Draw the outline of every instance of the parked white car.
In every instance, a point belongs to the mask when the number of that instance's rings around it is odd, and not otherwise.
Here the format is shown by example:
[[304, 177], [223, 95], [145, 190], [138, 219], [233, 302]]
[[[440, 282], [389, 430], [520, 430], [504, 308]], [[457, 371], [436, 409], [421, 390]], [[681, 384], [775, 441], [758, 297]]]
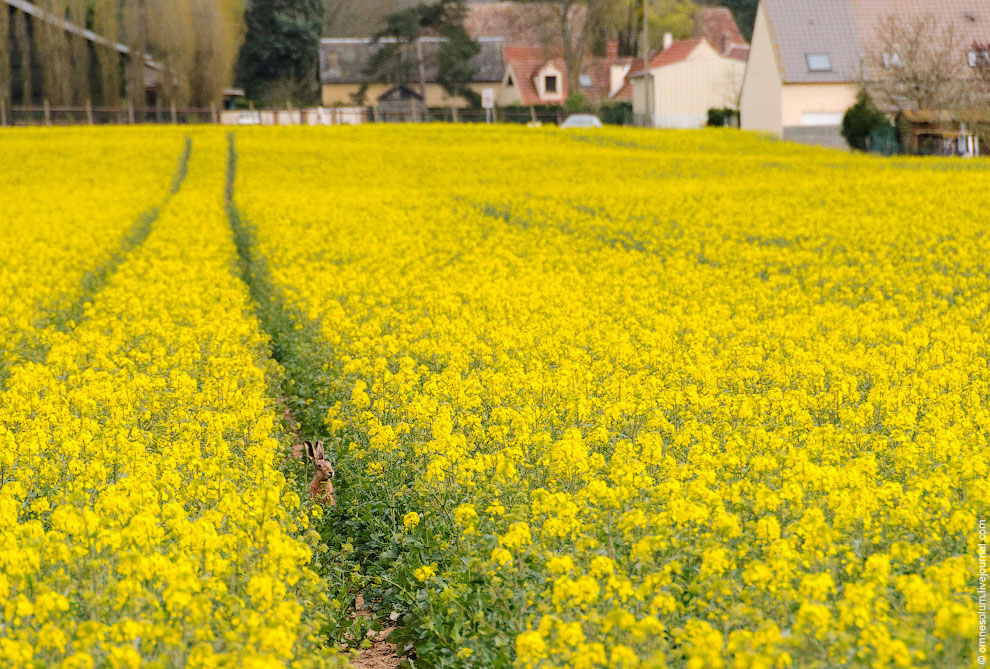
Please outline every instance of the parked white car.
[[559, 126], [563, 129], [578, 128], [602, 128], [602, 123], [599, 118], [591, 114], [572, 114]]

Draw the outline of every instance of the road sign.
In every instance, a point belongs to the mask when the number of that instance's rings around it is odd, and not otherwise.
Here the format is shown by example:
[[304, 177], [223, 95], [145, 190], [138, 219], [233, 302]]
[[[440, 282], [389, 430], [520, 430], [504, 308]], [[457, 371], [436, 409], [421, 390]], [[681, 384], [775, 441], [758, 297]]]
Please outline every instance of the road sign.
[[492, 88], [483, 88], [482, 91], [482, 107], [485, 109], [493, 109], [495, 105], [495, 90]]

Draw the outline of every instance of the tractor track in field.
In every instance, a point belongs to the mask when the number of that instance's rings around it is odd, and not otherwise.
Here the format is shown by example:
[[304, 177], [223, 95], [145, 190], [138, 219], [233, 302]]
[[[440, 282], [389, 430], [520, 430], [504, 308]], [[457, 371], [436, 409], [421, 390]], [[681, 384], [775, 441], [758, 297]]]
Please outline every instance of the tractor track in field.
[[[288, 458], [304, 458], [301, 441], [322, 432], [322, 412], [318, 403], [311, 400], [325, 395], [325, 388], [313, 379], [312, 370], [321, 368], [324, 360], [313, 343], [320, 340], [319, 326], [288, 305], [283, 294], [274, 284], [265, 260], [255, 254], [256, 244], [255, 231], [243, 218], [235, 203], [235, 186], [237, 166], [237, 155], [234, 134], [228, 133], [228, 161], [225, 194], [225, 207], [238, 255], [241, 277], [248, 288], [257, 318], [264, 332], [269, 336], [272, 356], [285, 373], [279, 388], [272, 388], [285, 429], [295, 438], [296, 445], [288, 454]], [[368, 647], [357, 649], [356, 655], [350, 658], [351, 666], [357, 669], [396, 669], [402, 662], [395, 644], [388, 642], [387, 637], [396, 627], [387, 625], [383, 630], [367, 632]], [[361, 592], [357, 592], [349, 619], [354, 620], [358, 618], [370, 619], [374, 617]], [[342, 643], [341, 650], [347, 651], [350, 644]]]
[[[43, 330], [52, 327], [65, 334], [71, 331], [85, 318], [85, 308], [103, 288], [126, 258], [147, 239], [162, 210], [179, 191], [184, 183], [192, 150], [192, 138], [187, 135], [167, 192], [162, 202], [141, 213], [123, 235], [115, 250], [99, 265], [85, 272], [82, 277], [80, 294], [71, 303], [44, 316], [36, 324], [36, 329]], [[20, 359], [40, 361], [46, 359], [49, 347], [41, 341], [27, 341], [21, 350]], [[0, 359], [0, 391], [4, 387], [14, 365]]]

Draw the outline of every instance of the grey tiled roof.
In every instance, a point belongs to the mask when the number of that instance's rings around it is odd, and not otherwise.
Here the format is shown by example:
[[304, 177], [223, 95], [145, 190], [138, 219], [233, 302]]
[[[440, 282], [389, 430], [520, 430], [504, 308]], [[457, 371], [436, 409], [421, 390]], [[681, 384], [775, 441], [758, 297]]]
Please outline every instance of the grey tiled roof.
[[[792, 83], [812, 82], [816, 83], [853, 81], [859, 78], [860, 55], [862, 48], [849, 0], [762, 0], [778, 55], [778, 61], [784, 81]], [[828, 72], [810, 72], [807, 60], [808, 54], [828, 54], [831, 61], [832, 70]]]
[[[381, 46], [372, 42], [371, 38], [322, 38], [320, 45], [319, 58], [321, 83], [349, 83], [362, 82], [367, 78], [363, 71], [370, 57]], [[490, 82], [501, 81], [505, 70], [503, 54], [503, 40], [499, 38], [477, 38], [482, 51], [471, 62], [479, 69], [473, 81], [480, 82]], [[425, 73], [427, 82], [436, 82], [438, 73], [438, 52], [442, 41], [438, 38], [424, 38], [422, 47]], [[410, 59], [413, 52], [410, 47]], [[415, 68], [413, 73], [415, 81]]]
[[[962, 36], [963, 45], [976, 40], [990, 42], [990, 0], [762, 0], [762, 6], [766, 14], [783, 79], [787, 83], [805, 83], [854, 82], [860, 80], [865, 57], [875, 41], [879, 24], [886, 17], [894, 15], [908, 22], [930, 13], [942, 24], [953, 22]], [[808, 54], [828, 54], [832, 70], [825, 72], [814, 72], [809, 69]]]

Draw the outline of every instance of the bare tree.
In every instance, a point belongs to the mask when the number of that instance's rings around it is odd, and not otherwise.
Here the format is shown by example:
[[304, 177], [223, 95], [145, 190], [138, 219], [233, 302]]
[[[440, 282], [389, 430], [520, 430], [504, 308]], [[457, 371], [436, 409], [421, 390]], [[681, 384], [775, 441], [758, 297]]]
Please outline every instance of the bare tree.
[[21, 97], [23, 104], [31, 104], [34, 95], [31, 67], [31, 55], [32, 45], [27, 25], [27, 18], [23, 12], [14, 11], [14, 35], [18, 45], [18, 63], [22, 86]]
[[193, 19], [189, 0], [147, 0], [147, 11], [148, 49], [153, 56], [163, 67], [162, 75], [160, 79], [162, 95], [166, 103], [182, 107], [188, 105], [191, 93], [190, 81], [195, 65], [195, 36]]
[[722, 79], [713, 84], [716, 88], [717, 93], [723, 108], [739, 111], [741, 101], [743, 77], [743, 69], [737, 70], [726, 69]]
[[10, 12], [8, 6], [0, 6], [0, 102], [5, 103], [9, 102], [11, 91], [11, 73], [10, 50], [11, 46], [9, 37], [10, 33], [10, 21], [9, 23]]
[[124, 33], [131, 50], [127, 68], [127, 96], [131, 104], [138, 109], [146, 106], [145, 85], [146, 71], [145, 60], [148, 55], [148, 21], [147, 0], [123, 0]]
[[243, 5], [242, 0], [192, 0], [192, 11], [195, 18], [195, 66], [192, 71], [190, 85], [193, 105], [203, 107], [221, 102], [224, 89], [231, 85], [238, 53], [244, 37]]
[[[103, 104], [109, 106], [115, 106], [120, 102], [121, 84], [119, 70], [119, 55], [116, 49], [110, 46], [98, 46], [95, 50], [100, 80], [100, 98]], [[117, 8], [117, 0], [95, 0], [93, 8], [93, 31], [114, 43], [119, 37], [119, 24]]]
[[[45, 98], [55, 105], [67, 105], [71, 103], [72, 95], [72, 71], [69, 38], [64, 26], [55, 21], [37, 20], [34, 24], [38, 50], [46, 56], [41, 58], [43, 91]], [[37, 4], [51, 17], [65, 17], [67, 10], [66, 0], [45, 0]]]
[[568, 90], [572, 94], [581, 90], [579, 83], [584, 58], [595, 36], [602, 27], [609, 24], [615, 14], [615, 0], [540, 0], [540, 4], [548, 6], [558, 33], [559, 43], [567, 72]]
[[990, 42], [975, 42], [971, 45], [968, 57], [973, 70], [973, 77], [975, 97], [975, 108], [981, 113], [976, 125], [976, 131], [984, 143], [990, 144]]
[[[73, 103], [79, 105], [86, 104], [90, 99], [89, 54], [89, 46], [88, 41], [84, 36], [76, 34], [67, 35], [69, 42], [70, 61], [69, 66]], [[69, 0], [67, 15], [67, 20], [80, 27], [87, 27], [87, 0]]]
[[971, 45], [968, 57], [974, 73], [974, 81], [979, 95], [984, 106], [990, 107], [990, 42], [983, 43], [975, 42]]
[[866, 89], [882, 109], [889, 111], [916, 110], [949, 111], [964, 106], [969, 92], [965, 50], [960, 33], [954, 23], [942, 23], [932, 13], [907, 21], [899, 16], [888, 16], [878, 26], [874, 48], [867, 53]]
[[[16, 74], [22, 86], [17, 92], [24, 105], [43, 97], [56, 105], [81, 105], [93, 100], [96, 89], [103, 105], [117, 105], [122, 91], [120, 72], [120, 42], [129, 47], [126, 77], [128, 96], [138, 109], [145, 106], [145, 85], [156, 84], [162, 101], [180, 106], [220, 102], [224, 88], [232, 84], [234, 63], [244, 35], [244, 0], [34, 0], [38, 13], [29, 13], [0, 2], [0, 99], [17, 99], [9, 84]], [[32, 64], [40, 67], [40, 82], [32, 81]], [[17, 48], [12, 49], [11, 37]]]

